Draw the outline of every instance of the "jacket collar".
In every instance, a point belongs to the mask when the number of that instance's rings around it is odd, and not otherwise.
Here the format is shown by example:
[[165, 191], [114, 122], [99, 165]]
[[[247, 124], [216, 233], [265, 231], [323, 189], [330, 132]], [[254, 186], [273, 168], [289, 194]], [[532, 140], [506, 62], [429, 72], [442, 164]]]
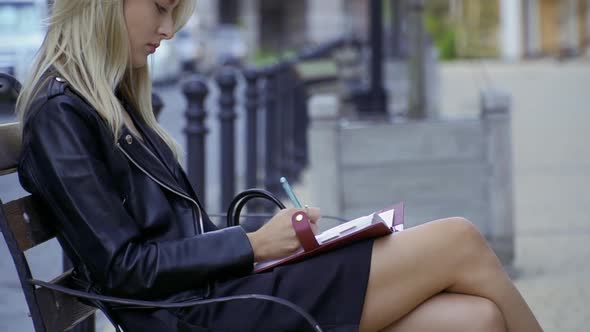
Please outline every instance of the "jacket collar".
[[[119, 146], [132, 161], [140, 168], [160, 184], [168, 187], [188, 197], [192, 197], [179, 183], [178, 176], [176, 171], [176, 160], [172, 152], [169, 148], [157, 135], [152, 129], [147, 126], [139, 116], [132, 111], [128, 112], [135, 125], [143, 136], [144, 142], [142, 142], [124, 125], [122, 129], [117, 141]], [[151, 145], [152, 149], [147, 146], [147, 144]], [[127, 105], [124, 106], [128, 110]]]
[[123, 151], [127, 158], [141, 170], [161, 185], [186, 196], [190, 197], [186, 190], [180, 187], [177, 180], [170, 171], [166, 165], [143, 143], [135, 136], [131, 132], [127, 127], [122, 127], [121, 134], [117, 141], [118, 145]]
[[[171, 150], [152, 128], [149, 127], [138, 114], [131, 109], [129, 105], [124, 104], [125, 109], [132, 119], [134, 124], [143, 136], [145, 143], [150, 145], [155, 151], [159, 159], [174, 176], [177, 176], [176, 169], [177, 162], [175, 157]], [[144, 148], [148, 149], [145, 145]]]

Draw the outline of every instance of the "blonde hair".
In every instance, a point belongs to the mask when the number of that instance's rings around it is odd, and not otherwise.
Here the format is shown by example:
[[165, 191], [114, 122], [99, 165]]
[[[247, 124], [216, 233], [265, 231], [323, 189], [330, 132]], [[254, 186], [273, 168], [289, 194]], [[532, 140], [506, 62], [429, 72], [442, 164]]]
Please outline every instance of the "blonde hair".
[[[21, 123], [31, 105], [32, 101], [50, 78], [43, 74], [51, 70], [64, 79], [82, 96], [86, 99], [111, 128], [115, 141], [118, 137], [123, 124], [123, 107], [114, 92], [117, 88], [124, 98], [137, 110], [141, 117], [166, 143], [178, 159], [180, 151], [174, 139], [161, 128], [154, 115], [151, 102], [151, 85], [147, 65], [137, 69], [131, 66], [129, 42], [124, 14], [124, 0], [55, 0], [51, 9], [51, 14], [47, 21], [48, 31], [17, 101], [16, 110]], [[186, 23], [195, 9], [195, 0], [181, 0], [172, 13], [176, 32]]]

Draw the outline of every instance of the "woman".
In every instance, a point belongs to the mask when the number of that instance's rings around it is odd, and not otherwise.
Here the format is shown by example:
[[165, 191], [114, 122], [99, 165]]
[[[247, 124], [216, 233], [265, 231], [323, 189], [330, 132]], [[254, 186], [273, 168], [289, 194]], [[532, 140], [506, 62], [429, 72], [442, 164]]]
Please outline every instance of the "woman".
[[[171, 38], [195, 8], [191, 0], [55, 0], [46, 38], [16, 106], [23, 124], [23, 149], [19, 172], [21, 182], [26, 189], [46, 202], [53, 214], [60, 242], [75, 265], [76, 277], [82, 287], [98, 293], [142, 299], [175, 301], [253, 293], [275, 295], [294, 302], [312, 314], [326, 331], [537, 331], [542, 330], [527, 305], [480, 234], [471, 223], [461, 218], [439, 220], [390, 236], [360, 243], [265, 273], [252, 274], [253, 262], [285, 256], [300, 246], [289, 220], [298, 209], [283, 209], [258, 231], [247, 234], [240, 226], [218, 230], [203, 211], [178, 161], [178, 150], [169, 135], [159, 127], [153, 115], [150, 102], [151, 91], [146, 64], [148, 54], [155, 52], [160, 42]], [[267, 302], [253, 300], [248, 302], [209, 305], [175, 310], [153, 310], [120, 308], [108, 312], [128, 331], [299, 331], [305, 326], [293, 312]], [[314, 225], [320, 217], [319, 209], [308, 209]]]

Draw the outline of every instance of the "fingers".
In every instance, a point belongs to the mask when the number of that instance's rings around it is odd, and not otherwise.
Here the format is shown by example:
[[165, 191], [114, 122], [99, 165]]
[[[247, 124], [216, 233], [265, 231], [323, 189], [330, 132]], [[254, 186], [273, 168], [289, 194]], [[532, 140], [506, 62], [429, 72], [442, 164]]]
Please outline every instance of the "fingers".
[[311, 224], [312, 223], [316, 223], [321, 217], [321, 211], [319, 208], [315, 207], [309, 207], [305, 209], [305, 210], [310, 219]]
[[289, 213], [292, 217], [295, 213], [300, 212], [304, 212], [308, 215], [310, 222], [310, 227], [314, 234], [318, 234], [318, 227], [316, 223], [320, 219], [321, 215], [321, 211], [319, 208], [313, 207], [307, 207], [307, 206], [303, 209], [299, 209], [295, 208], [291, 209], [290, 213]]
[[318, 234], [318, 227], [316, 223], [310, 223], [310, 227], [313, 233], [316, 235]]
[[321, 218], [321, 211], [319, 208], [315, 207], [307, 207], [302, 209], [300, 208], [293, 208], [285, 209], [280, 212], [281, 213], [286, 217], [288, 217], [286, 219], [290, 222], [292, 216], [296, 213], [301, 211], [306, 213], [307, 214], [309, 218], [311, 223], [314, 224]]

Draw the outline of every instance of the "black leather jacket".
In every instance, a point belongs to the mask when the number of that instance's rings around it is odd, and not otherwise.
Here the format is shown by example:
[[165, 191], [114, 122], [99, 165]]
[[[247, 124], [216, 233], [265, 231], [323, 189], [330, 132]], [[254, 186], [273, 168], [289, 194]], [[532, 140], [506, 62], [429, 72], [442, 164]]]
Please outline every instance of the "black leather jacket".
[[47, 205], [57, 228], [60, 242], [78, 269], [87, 271], [80, 277], [93, 284], [98, 291], [105, 294], [142, 299], [194, 299], [207, 296], [210, 284], [217, 279], [242, 276], [251, 272], [253, 267], [253, 252], [245, 231], [240, 227], [217, 229], [203, 210], [182, 169], [167, 146], [134, 112], [128, 112], [146, 141], [139, 141], [125, 126], [116, 142], [107, 124], [90, 105], [61, 79], [52, 78], [34, 103], [24, 122], [23, 149], [19, 169], [20, 181], [24, 188], [42, 199]]

